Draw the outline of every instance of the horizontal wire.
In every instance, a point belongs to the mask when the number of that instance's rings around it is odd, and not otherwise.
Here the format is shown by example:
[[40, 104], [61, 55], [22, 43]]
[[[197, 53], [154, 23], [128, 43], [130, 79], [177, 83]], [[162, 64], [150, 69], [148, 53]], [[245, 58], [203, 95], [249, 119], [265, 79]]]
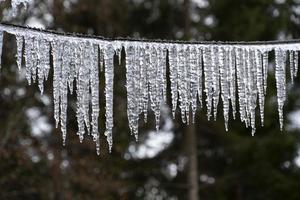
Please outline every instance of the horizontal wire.
[[62, 32], [52, 30], [48, 30], [18, 25], [12, 24], [5, 22], [0, 22], [1, 25], [4, 26], [12, 28], [17, 28], [21, 29], [34, 31], [44, 33], [70, 37], [74, 37], [90, 39], [97, 39], [105, 41], [125, 41], [138, 42], [159, 43], [181, 44], [195, 44], [212, 45], [216, 44], [225, 45], [268, 45], [283, 44], [287, 44], [300, 43], [300, 39], [281, 40], [265, 41], [190, 41], [172, 40], [150, 39], [136, 38], [132, 38], [128, 37], [126, 38], [122, 37], [112, 38], [105, 37], [93, 35], [82, 34], [78, 33]]

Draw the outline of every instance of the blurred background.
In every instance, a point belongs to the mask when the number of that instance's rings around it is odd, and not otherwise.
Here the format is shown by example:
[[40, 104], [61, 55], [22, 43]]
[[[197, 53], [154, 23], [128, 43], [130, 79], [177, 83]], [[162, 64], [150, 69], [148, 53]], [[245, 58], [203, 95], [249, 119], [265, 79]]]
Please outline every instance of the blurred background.
[[[205, 108], [198, 111], [195, 125], [187, 126], [181, 123], [179, 112], [176, 120], [171, 120], [170, 105], [165, 105], [162, 111], [161, 130], [156, 134], [153, 113], [148, 124], [140, 122], [140, 142], [135, 142], [129, 131], [126, 108], [125, 72], [124, 59], [121, 66], [115, 65], [114, 112], [114, 146], [110, 155], [103, 135], [104, 127], [104, 74], [101, 74], [100, 92], [101, 96], [100, 130], [102, 138], [101, 155], [97, 157], [92, 139], [87, 137], [81, 145], [76, 135], [77, 127], [75, 115], [75, 96], [69, 95], [68, 124], [68, 137], [66, 147], [62, 147], [61, 132], [54, 127], [51, 77], [47, 82], [45, 95], [40, 95], [37, 85], [28, 86], [23, 73], [18, 74], [14, 57], [16, 46], [14, 38], [6, 33], [3, 49], [2, 64], [0, 79], [0, 199], [75, 199], [132, 200], [136, 199], [157, 200], [171, 199], [206, 200], [300, 200], [300, 77], [294, 85], [288, 84], [288, 99], [285, 108], [285, 122], [284, 131], [280, 132], [278, 122], [273, 60], [271, 54], [269, 70], [268, 91], [265, 113], [265, 127], [258, 127], [255, 138], [251, 136], [251, 131], [238, 121], [230, 120], [230, 130], [227, 134], [224, 128], [221, 107], [217, 121], [207, 122]], [[100, 35], [108, 37], [129, 37], [186, 40], [219, 40], [240, 41], [290, 39], [300, 37], [300, 0], [147, 0], [34, 0], [33, 4], [25, 11], [21, 9], [16, 18], [12, 18], [9, 1], [1, 1], [2, 21], [34, 27], [80, 33]]]

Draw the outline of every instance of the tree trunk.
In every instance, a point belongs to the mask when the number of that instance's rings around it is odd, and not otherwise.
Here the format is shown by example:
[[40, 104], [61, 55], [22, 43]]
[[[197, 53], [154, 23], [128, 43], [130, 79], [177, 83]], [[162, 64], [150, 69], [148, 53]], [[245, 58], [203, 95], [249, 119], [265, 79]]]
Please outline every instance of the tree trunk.
[[187, 168], [187, 173], [188, 193], [188, 199], [191, 200], [197, 200], [199, 199], [198, 192], [198, 174], [197, 155], [197, 140], [195, 126], [194, 124], [190, 124], [186, 129], [185, 137], [186, 139], [186, 150], [188, 159]]
[[[191, 200], [197, 200], [199, 199], [198, 192], [198, 180], [197, 149], [197, 137], [195, 127], [196, 126], [192, 123], [187, 126], [185, 133], [186, 142], [185, 143], [186, 147], [185, 147], [188, 160], [187, 167], [187, 175], [188, 195], [188, 199]], [[190, 39], [191, 37], [191, 33], [190, 28], [191, 30], [190, 9], [190, 0], [184, 0], [183, 6], [184, 12], [184, 35], [186, 40]], [[188, 120], [191, 121], [193, 120]]]

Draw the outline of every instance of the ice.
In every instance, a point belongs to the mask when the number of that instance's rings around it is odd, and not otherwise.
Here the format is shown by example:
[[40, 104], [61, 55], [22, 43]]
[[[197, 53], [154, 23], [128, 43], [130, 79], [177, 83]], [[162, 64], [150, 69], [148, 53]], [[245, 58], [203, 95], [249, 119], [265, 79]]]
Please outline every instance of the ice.
[[112, 131], [113, 127], [113, 89], [114, 83], [113, 85], [114, 77], [114, 57], [115, 53], [112, 45], [111, 44], [107, 44], [104, 49], [104, 53], [105, 71], [105, 89], [106, 109], [105, 113], [106, 119], [106, 126], [105, 135], [107, 139], [109, 146], [110, 153], [112, 149], [113, 139]]
[[100, 108], [99, 107], [99, 73], [98, 62], [99, 58], [98, 57], [99, 53], [98, 51], [99, 49], [97, 45], [93, 44], [92, 49], [92, 57], [90, 69], [90, 81], [91, 95], [91, 99], [92, 115], [91, 113], [92, 121], [91, 119], [92, 135], [93, 139], [96, 144], [96, 151], [99, 156], [100, 153], [100, 139], [98, 127], [98, 121]]
[[[227, 50], [228, 54], [228, 59], [227, 57], [229, 67], [228, 72], [229, 86], [230, 98], [232, 109], [232, 113], [234, 120], [236, 116], [236, 92], [237, 87], [236, 86], [236, 55], [235, 48], [230, 48]], [[227, 56], [227, 53], [226, 54]]]
[[[54, 110], [54, 118], [56, 122], [56, 126], [57, 128], [59, 123], [60, 117], [60, 110], [59, 112], [60, 106], [60, 88], [59, 90], [61, 78], [62, 53], [62, 49], [61, 44], [57, 41], [53, 41], [51, 44], [52, 49], [53, 65], [53, 90]], [[27, 66], [27, 64], [26, 59], [26, 48], [27, 50], [26, 44], [27, 38], [25, 41], [25, 60]], [[27, 67], [26, 65], [26, 73], [27, 71]]]
[[[78, 127], [78, 135], [81, 143], [86, 135], [90, 135], [96, 144], [97, 155], [100, 153], [99, 114], [100, 73], [104, 70], [105, 82], [105, 132], [111, 153], [113, 141], [114, 65], [115, 54], [120, 66], [122, 59], [122, 52], [124, 48], [126, 69], [127, 115], [131, 133], [138, 139], [138, 134], [140, 115], [147, 122], [148, 112], [153, 112], [155, 117], [155, 128], [159, 130], [162, 105], [167, 102], [167, 82], [170, 82], [172, 114], [174, 118], [179, 107], [182, 122], [187, 124], [194, 122], [197, 109], [202, 106], [202, 96], [204, 92], [208, 121], [213, 116], [216, 120], [220, 97], [221, 99], [226, 132], [231, 114], [235, 120], [237, 111], [241, 120], [247, 127], [251, 127], [253, 136], [256, 130], [256, 109], [258, 105], [261, 125], [264, 125], [264, 112], [270, 52], [275, 51], [275, 73], [280, 130], [283, 128], [283, 108], [286, 98], [286, 70], [289, 69], [292, 84], [298, 72], [299, 56], [299, 44], [256, 44], [252, 45], [213, 43], [202, 44], [129, 41], [105, 40], [94, 38], [80, 38], [43, 32], [5, 25], [0, 25], [0, 57], [2, 52], [3, 32], [8, 32], [16, 37], [17, 50], [15, 56], [18, 69], [22, 68], [23, 56], [27, 82], [31, 84], [37, 82], [42, 94], [44, 90], [44, 83], [50, 75], [53, 83], [54, 116], [56, 127], [60, 126], [64, 145], [67, 135], [68, 92], [76, 94], [76, 115]], [[53, 67], [53, 74], [49, 75], [51, 63]], [[167, 60], [169, 65], [169, 76], [167, 76]]]
[[16, 54], [16, 60], [19, 72], [21, 71], [22, 64], [22, 60], [23, 46], [24, 41], [23, 36], [17, 35], [16, 36], [17, 51]]
[[212, 64], [211, 49], [209, 46], [204, 48], [203, 53], [204, 80], [204, 85], [205, 87], [204, 92], [205, 92], [207, 97], [206, 97], [207, 115], [208, 120], [210, 120], [211, 116], [212, 108], [213, 88], [213, 76], [212, 69], [213, 67]]
[[289, 58], [290, 70], [290, 74], [291, 82], [293, 85], [294, 81], [295, 73], [294, 56], [294, 51], [289, 51]]
[[257, 84], [256, 82], [258, 92], [259, 106], [260, 112], [261, 124], [263, 127], [264, 123], [264, 109], [265, 99], [264, 86], [264, 82], [263, 77], [264, 79], [263, 64], [263, 56], [259, 50], [255, 50], [255, 66], [253, 67], [256, 67], [256, 76]]
[[135, 99], [136, 87], [136, 76], [134, 59], [135, 57], [135, 46], [131, 45], [127, 45], [125, 49], [126, 73], [126, 79], [127, 99], [127, 114], [129, 123], [129, 127], [131, 132], [136, 138], [137, 140], [138, 136], [138, 118], [137, 103], [137, 99]]
[[221, 98], [223, 102], [223, 113], [225, 125], [226, 132], [227, 130], [228, 132], [229, 111], [229, 105], [230, 93], [230, 89], [228, 80], [229, 74], [229, 55], [228, 50], [221, 47], [219, 49], [219, 61], [220, 73], [221, 91]]
[[236, 61], [236, 65], [237, 83], [237, 87], [239, 106], [239, 110], [241, 121], [247, 123], [246, 120], [246, 94], [245, 75], [245, 67], [244, 62], [243, 49], [239, 48], [237, 48], [235, 49]]
[[283, 108], [286, 98], [286, 73], [285, 66], [286, 56], [286, 52], [283, 50], [279, 48], [276, 48], [275, 51], [275, 76], [276, 80], [277, 96], [278, 110], [280, 126], [281, 131], [283, 128]]

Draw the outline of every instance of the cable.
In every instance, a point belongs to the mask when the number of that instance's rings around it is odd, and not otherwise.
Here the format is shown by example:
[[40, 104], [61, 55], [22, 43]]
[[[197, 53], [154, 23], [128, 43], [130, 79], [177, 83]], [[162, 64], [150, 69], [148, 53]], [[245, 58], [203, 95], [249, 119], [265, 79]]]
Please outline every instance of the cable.
[[92, 39], [97, 39], [107, 41], [125, 41], [138, 42], [159, 43], [181, 44], [193, 44], [214, 45], [218, 45], [216, 44], [223, 45], [265, 45], [286, 44], [290, 44], [299, 43], [300, 45], [300, 39], [283, 40], [265, 41], [191, 41], [169, 40], [153, 39], [131, 38], [125, 38], [121, 37], [113, 38], [108, 38], [100, 36], [91, 35], [76, 33], [61, 32], [52, 30], [47, 30], [25, 26], [17, 25], [4, 22], [0, 22], [1, 25], [4, 26], [11, 28], [17, 28], [21, 29], [28, 30], [45, 33], [59, 35], [61, 36], [74, 37]]

